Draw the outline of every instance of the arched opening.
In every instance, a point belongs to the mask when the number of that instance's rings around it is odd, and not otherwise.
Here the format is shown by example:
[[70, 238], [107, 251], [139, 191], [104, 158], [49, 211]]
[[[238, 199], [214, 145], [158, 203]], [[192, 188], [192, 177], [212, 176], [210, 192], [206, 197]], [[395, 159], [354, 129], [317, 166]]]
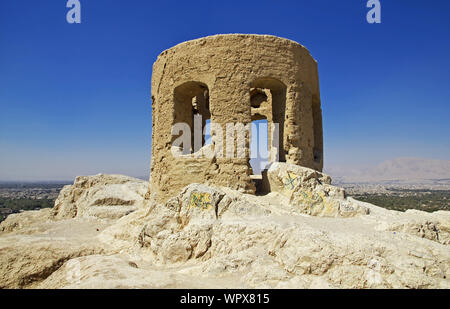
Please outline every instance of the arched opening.
[[[205, 136], [203, 133], [207, 122], [211, 117], [209, 99], [209, 90], [206, 84], [194, 81], [189, 81], [175, 88], [174, 93], [174, 121], [173, 125], [177, 123], [185, 123], [189, 126], [191, 135], [191, 142], [187, 150], [187, 145], [183, 145], [183, 153], [192, 153], [198, 151], [201, 147], [205, 145]], [[172, 142], [180, 136], [172, 136]]]
[[[274, 78], [267, 77], [255, 80], [250, 85], [250, 94], [251, 116], [251, 121], [260, 121], [264, 120], [267, 124], [268, 152], [272, 154], [277, 153], [276, 157], [279, 162], [286, 162], [286, 152], [284, 148], [284, 130], [286, 107], [286, 90], [287, 88], [284, 83]], [[278, 130], [278, 134], [273, 135], [274, 124]], [[275, 160], [273, 157], [271, 160]]]
[[250, 146], [250, 165], [252, 169], [253, 175], [261, 175], [262, 170], [266, 167], [269, 162], [269, 140], [268, 135], [269, 131], [268, 126], [268, 122], [266, 118], [262, 118], [257, 120], [252, 121], [251, 131]]

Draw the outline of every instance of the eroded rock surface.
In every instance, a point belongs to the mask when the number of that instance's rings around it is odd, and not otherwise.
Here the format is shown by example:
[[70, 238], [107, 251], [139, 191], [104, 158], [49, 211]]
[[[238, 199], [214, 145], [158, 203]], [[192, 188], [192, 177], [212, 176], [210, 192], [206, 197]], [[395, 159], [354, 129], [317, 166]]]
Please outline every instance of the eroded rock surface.
[[[162, 204], [155, 203], [148, 209], [147, 218], [121, 218], [123, 226], [144, 224], [139, 235], [130, 239], [128, 251], [139, 258], [161, 267], [182, 269], [178, 273], [218, 280], [235, 278], [237, 286], [255, 288], [315, 288], [440, 288], [449, 287], [450, 253], [448, 246], [408, 231], [396, 232], [392, 230], [392, 221], [414, 222], [427, 214], [420, 212], [406, 214], [387, 210], [351, 199], [348, 201], [361, 209], [367, 209], [367, 215], [345, 218], [316, 217], [292, 210], [291, 200], [284, 195], [274, 192], [262, 197], [243, 194], [226, 188], [194, 184], [187, 187], [177, 196]], [[108, 234], [108, 242], [115, 243], [114, 226], [107, 229], [100, 235], [100, 240]], [[435, 216], [441, 218], [438, 225], [449, 224], [445, 216]]]
[[331, 185], [331, 177], [318, 171], [308, 168], [286, 163], [275, 162], [270, 164], [269, 168], [263, 172], [263, 190], [270, 192], [277, 192], [289, 198], [289, 202], [293, 211], [299, 212], [315, 216], [338, 217], [350, 217], [368, 213], [369, 209], [346, 198], [344, 189]]
[[[327, 198], [348, 201], [356, 208], [366, 210], [353, 216], [343, 216], [338, 213], [327, 217], [299, 210], [290, 195], [285, 194], [276, 174], [272, 183], [280, 185], [279, 189], [272, 187], [273, 192], [263, 196], [245, 194], [229, 188], [192, 184], [164, 203], [143, 199], [141, 208], [118, 219], [104, 219], [93, 216], [78, 216], [74, 218], [53, 220], [50, 211], [23, 213], [24, 221], [20, 225], [20, 215], [2, 222], [0, 236], [0, 287], [7, 288], [245, 288], [449, 288], [450, 262], [449, 238], [450, 212], [442, 211], [431, 213], [416, 211], [399, 212], [388, 210], [341, 195], [339, 189], [330, 188], [330, 181], [323, 173], [311, 174], [309, 170], [290, 170], [301, 176], [305, 192], [328, 192]], [[94, 196], [102, 198], [90, 198], [89, 208], [105, 196], [99, 188], [112, 188], [110, 183], [102, 185], [92, 183], [82, 190], [95, 187], [94, 192], [83, 192], [82, 197]], [[62, 192], [57, 205], [72, 203], [72, 195]]]
[[39, 231], [40, 227], [40, 224], [50, 221], [53, 218], [52, 213], [52, 209], [48, 208], [39, 210], [32, 211], [28, 211], [20, 213], [14, 214], [9, 215], [5, 220], [0, 223], [0, 233], [7, 233], [12, 232], [16, 230], [22, 230], [22, 233], [26, 233], [31, 234]]
[[101, 174], [94, 176], [80, 176], [76, 178], [73, 185], [66, 186], [62, 189], [58, 198], [55, 202], [55, 206], [53, 210], [53, 216], [58, 219], [62, 219], [78, 217], [94, 217], [110, 219], [117, 219], [134, 211], [140, 208], [147, 190], [148, 182], [134, 178], [120, 175], [108, 175]]
[[51, 220], [42, 222], [36, 221], [27, 226], [17, 227], [11, 232], [4, 232], [0, 233], [0, 288], [32, 288], [45, 279], [62, 266], [65, 262], [77, 257], [97, 254], [108, 253], [107, 247], [95, 240], [95, 235], [100, 233], [108, 224], [99, 220], [75, 219], [56, 221]]

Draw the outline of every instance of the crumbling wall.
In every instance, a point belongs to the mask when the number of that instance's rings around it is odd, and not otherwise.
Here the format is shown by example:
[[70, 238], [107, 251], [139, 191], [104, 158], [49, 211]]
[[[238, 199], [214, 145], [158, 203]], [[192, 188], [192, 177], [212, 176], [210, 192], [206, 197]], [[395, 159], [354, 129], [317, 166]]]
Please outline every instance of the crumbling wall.
[[[269, 126], [273, 122], [280, 124], [280, 142], [279, 157], [280, 161], [312, 168], [321, 171], [323, 163], [322, 129], [317, 64], [304, 47], [297, 43], [286, 39], [265, 35], [230, 34], [212, 36], [182, 43], [161, 53], [154, 64], [152, 80], [152, 106], [153, 116], [151, 177], [150, 192], [163, 201], [176, 194], [182, 188], [188, 184], [196, 182], [223, 186], [249, 193], [255, 192], [255, 187], [250, 177], [249, 151], [242, 157], [225, 157], [226, 141], [237, 137], [225, 136], [226, 123], [238, 123], [247, 124], [256, 119], [267, 119]], [[177, 136], [172, 136], [172, 126], [179, 122], [185, 122], [193, 129], [193, 114], [202, 114], [202, 127], [207, 119], [222, 127], [224, 156], [211, 158], [199, 157], [174, 157], [171, 152], [172, 143]], [[199, 151], [204, 139], [199, 147], [190, 147], [192, 152]], [[246, 141], [247, 151], [249, 147], [249, 137]]]

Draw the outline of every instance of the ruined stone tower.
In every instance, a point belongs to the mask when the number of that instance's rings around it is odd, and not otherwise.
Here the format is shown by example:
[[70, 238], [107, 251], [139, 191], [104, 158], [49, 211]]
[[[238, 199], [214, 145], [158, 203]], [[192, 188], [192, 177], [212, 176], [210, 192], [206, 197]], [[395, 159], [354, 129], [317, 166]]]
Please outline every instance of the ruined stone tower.
[[[209, 118], [211, 122], [225, 127], [227, 123], [240, 123], [247, 124], [254, 120], [267, 119], [268, 123], [279, 123], [279, 140], [278, 151], [279, 161], [300, 165], [321, 171], [323, 166], [323, 146], [322, 121], [317, 64], [305, 47], [291, 40], [267, 35], [228, 34], [211, 36], [181, 43], [161, 53], [154, 64], [152, 79], [152, 117], [153, 121], [150, 193], [160, 200], [164, 200], [176, 194], [186, 185], [197, 182], [228, 187], [252, 194], [256, 190], [251, 178], [252, 171], [250, 166], [248, 153], [243, 157], [219, 157], [173, 156], [171, 148], [176, 136], [172, 135], [172, 126], [177, 123], [187, 123], [190, 129], [194, 129], [194, 115], [202, 115], [202, 127]], [[222, 143], [235, 142], [236, 136], [226, 135]], [[247, 140], [246, 147], [250, 146]]]

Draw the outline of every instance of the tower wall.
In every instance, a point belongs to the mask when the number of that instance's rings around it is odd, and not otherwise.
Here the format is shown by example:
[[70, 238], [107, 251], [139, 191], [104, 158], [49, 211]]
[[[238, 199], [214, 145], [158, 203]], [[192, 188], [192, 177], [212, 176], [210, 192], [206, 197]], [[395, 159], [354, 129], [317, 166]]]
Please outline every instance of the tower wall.
[[[176, 157], [172, 155], [171, 148], [175, 138], [172, 134], [172, 127], [175, 123], [184, 122], [193, 127], [192, 115], [197, 113], [203, 116], [203, 126], [208, 118], [214, 123], [222, 126], [224, 135], [223, 148], [225, 152], [227, 140], [231, 140], [232, 136], [225, 136], [226, 123], [239, 123], [248, 124], [261, 114], [268, 119], [269, 125], [272, 121], [280, 124], [280, 140], [279, 159], [283, 161], [315, 169], [321, 171], [323, 166], [322, 120], [320, 104], [317, 64], [304, 46], [290, 40], [268, 35], [253, 35], [232, 34], [211, 36], [181, 43], [161, 53], [153, 66], [152, 85], [152, 116], [153, 120], [150, 192], [163, 201], [177, 193], [186, 185], [197, 182], [228, 187], [253, 194], [255, 187], [250, 177], [252, 173], [247, 152], [243, 158], [215, 157], [211, 158], [188, 156]], [[252, 108], [254, 98], [252, 93], [267, 94], [270, 106]], [[264, 89], [259, 92], [254, 89]]]

